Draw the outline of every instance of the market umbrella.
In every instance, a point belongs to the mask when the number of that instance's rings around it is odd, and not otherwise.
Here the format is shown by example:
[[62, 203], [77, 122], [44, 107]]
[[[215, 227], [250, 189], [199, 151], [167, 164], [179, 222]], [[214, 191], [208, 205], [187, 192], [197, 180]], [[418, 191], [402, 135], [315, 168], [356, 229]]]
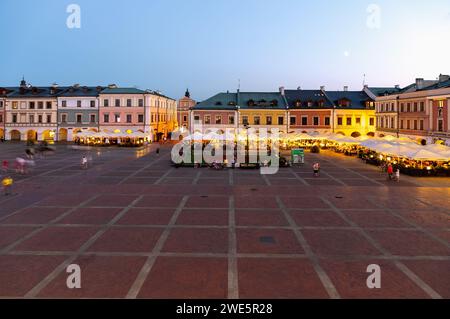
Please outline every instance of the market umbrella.
[[389, 142], [397, 140], [397, 138], [393, 136], [389, 135], [385, 136], [382, 138], [382, 139]]
[[446, 145], [436, 144], [431, 144], [424, 146], [425, 149], [433, 152], [445, 155], [450, 157], [450, 147], [444, 146]]
[[421, 160], [442, 161], [446, 161], [450, 159], [448, 156], [434, 152], [424, 149], [419, 150], [413, 151], [405, 155], [409, 158], [415, 160]]
[[184, 138], [183, 140], [190, 141], [199, 141], [203, 140], [203, 134], [200, 133], [200, 132], [196, 132]]
[[404, 157], [411, 153], [412, 152], [417, 151], [417, 149], [415, 149], [409, 146], [403, 145], [393, 145], [393, 146], [387, 149], [386, 154], [391, 155], [397, 157]]

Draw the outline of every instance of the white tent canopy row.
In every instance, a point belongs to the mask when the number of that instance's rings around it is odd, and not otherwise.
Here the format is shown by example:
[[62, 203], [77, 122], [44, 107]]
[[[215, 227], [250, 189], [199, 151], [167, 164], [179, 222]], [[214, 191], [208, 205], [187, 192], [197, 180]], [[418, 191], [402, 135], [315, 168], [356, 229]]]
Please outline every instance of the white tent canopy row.
[[80, 138], [151, 138], [151, 133], [135, 132], [126, 133], [106, 132], [79, 132], [74, 135]]
[[[362, 136], [355, 138], [332, 133], [324, 134], [317, 133], [315, 134], [299, 133], [280, 134], [279, 139], [284, 140], [296, 141], [301, 140], [326, 140], [335, 142], [341, 144], [359, 145], [374, 151], [390, 156], [407, 158], [415, 160], [422, 160], [445, 161], [450, 160], [450, 147], [435, 144], [423, 146], [418, 144], [414, 141], [406, 137], [398, 138], [392, 136], [388, 136], [381, 138]], [[240, 141], [253, 140], [257, 139], [257, 135], [243, 135], [239, 134], [233, 135], [210, 132], [206, 134], [196, 132], [182, 139], [185, 141]]]
[[382, 154], [388, 155], [396, 157], [402, 157], [417, 160], [447, 161], [450, 160], [450, 148], [445, 146], [437, 145], [428, 145], [424, 146], [413, 143], [407, 143], [387, 142], [372, 140], [368, 140], [359, 144], [362, 146]]

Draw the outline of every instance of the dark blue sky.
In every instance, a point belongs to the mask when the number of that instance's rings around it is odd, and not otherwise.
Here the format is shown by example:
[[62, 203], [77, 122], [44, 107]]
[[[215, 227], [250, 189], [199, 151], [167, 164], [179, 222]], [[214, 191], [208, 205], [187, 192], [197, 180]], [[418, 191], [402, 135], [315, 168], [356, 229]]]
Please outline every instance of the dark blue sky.
[[[157, 90], [175, 98], [182, 96], [187, 86], [195, 99], [202, 100], [220, 91], [235, 91], [240, 78], [242, 91], [258, 90], [265, 91], [276, 90], [281, 84], [289, 88], [317, 88], [323, 84], [329, 89], [340, 89], [347, 84], [352, 89], [361, 89], [365, 73], [367, 83], [374, 86], [407, 85], [417, 77], [433, 79], [440, 73], [450, 73], [450, 0], [413, 1], [409, 0], [338, 0], [317, 0], [313, 1], [291, 0], [75, 0], [0, 0], [0, 28], [2, 32], [0, 59], [1, 85], [17, 85], [22, 75], [34, 85], [48, 85], [54, 82], [63, 85], [78, 83], [88, 85], [115, 83], [121, 86], [135, 86]], [[66, 26], [67, 6], [73, 2], [81, 7], [81, 29], [70, 29]], [[371, 3], [378, 4], [380, 20], [367, 10]]]

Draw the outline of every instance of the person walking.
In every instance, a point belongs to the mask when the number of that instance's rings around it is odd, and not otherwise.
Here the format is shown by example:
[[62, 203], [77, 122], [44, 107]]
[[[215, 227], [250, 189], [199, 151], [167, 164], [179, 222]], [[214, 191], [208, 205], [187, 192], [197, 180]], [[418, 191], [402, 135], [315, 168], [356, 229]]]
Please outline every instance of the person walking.
[[394, 170], [392, 164], [388, 164], [387, 169], [388, 179], [391, 180], [392, 180], [394, 172]]
[[13, 180], [10, 176], [6, 176], [8, 177], [3, 178], [2, 182], [3, 192], [4, 190], [4, 195], [6, 196], [10, 194], [10, 190], [13, 184]]
[[314, 176], [317, 177], [319, 176], [320, 168], [320, 164], [317, 162], [313, 164], [313, 168]]
[[86, 156], [83, 156], [81, 161], [81, 165], [82, 169], [87, 169], [88, 167], [88, 161]]
[[9, 164], [8, 160], [3, 160], [2, 165], [2, 172], [6, 174], [8, 172], [9, 168]]
[[400, 170], [398, 167], [395, 173], [395, 178], [398, 183], [400, 180]]

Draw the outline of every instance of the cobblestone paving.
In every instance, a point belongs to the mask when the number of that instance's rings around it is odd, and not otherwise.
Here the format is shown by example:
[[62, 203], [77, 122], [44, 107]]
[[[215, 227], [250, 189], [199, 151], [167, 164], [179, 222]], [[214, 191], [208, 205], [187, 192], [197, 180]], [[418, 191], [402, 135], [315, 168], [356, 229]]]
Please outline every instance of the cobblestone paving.
[[[399, 183], [389, 182], [378, 169], [365, 165], [356, 159], [328, 153], [318, 155], [306, 153], [306, 166], [280, 169], [277, 175], [260, 175], [258, 170], [216, 170], [171, 167], [169, 163], [169, 147], [162, 147], [159, 156], [154, 151], [155, 145], [143, 150], [119, 149], [102, 149], [90, 151], [94, 164], [87, 170], [81, 170], [79, 163], [83, 152], [58, 146], [56, 154], [36, 159], [36, 167], [26, 176], [13, 175], [15, 182], [12, 196], [0, 196], [0, 297], [75, 298], [104, 297], [125, 298], [450, 298], [450, 183], [448, 179], [422, 180], [404, 177]], [[70, 290], [66, 287], [67, 265], [80, 264], [82, 288]], [[368, 289], [366, 267], [377, 263], [381, 268], [381, 289]], [[24, 152], [24, 145], [0, 144], [0, 160], [12, 160]], [[312, 177], [311, 165], [314, 161], [321, 162], [322, 172], [319, 178]]]

